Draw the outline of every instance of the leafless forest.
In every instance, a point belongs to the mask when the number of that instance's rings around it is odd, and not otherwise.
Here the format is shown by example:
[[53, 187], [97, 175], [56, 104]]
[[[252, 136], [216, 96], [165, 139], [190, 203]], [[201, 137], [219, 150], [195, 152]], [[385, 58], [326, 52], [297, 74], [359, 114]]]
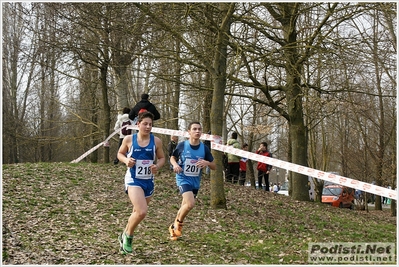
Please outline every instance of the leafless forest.
[[[312, 2], [294, 3], [182, 3], [90, 2], [84, 3], [2, 2], [3, 37], [2, 54], [3, 114], [3, 164], [35, 162], [70, 162], [103, 140], [113, 132], [117, 115], [125, 106], [133, 107], [143, 92], [148, 92], [161, 114], [161, 119], [155, 122], [156, 127], [184, 130], [191, 120], [201, 120], [205, 133], [210, 131], [227, 139], [232, 131], [238, 132], [240, 143], [249, 143], [249, 151], [254, 151], [262, 141], [267, 141], [274, 157], [324, 171], [336, 171], [346, 177], [396, 188], [396, 127], [397, 3], [322, 3]], [[116, 155], [118, 137], [116, 134], [108, 146], [101, 147], [83, 160], [89, 162], [110, 163]], [[296, 173], [290, 173], [292, 199], [307, 200], [307, 177]], [[211, 206], [225, 205], [223, 186], [222, 169], [218, 169], [210, 174], [215, 183], [211, 193]], [[214, 151], [216, 163], [221, 166], [221, 153]], [[161, 136], [165, 149], [170, 136]], [[377, 198], [376, 208], [381, 208], [381, 201]], [[250, 166], [249, 178], [255, 176]], [[272, 177], [276, 177], [278, 171], [273, 169]]]

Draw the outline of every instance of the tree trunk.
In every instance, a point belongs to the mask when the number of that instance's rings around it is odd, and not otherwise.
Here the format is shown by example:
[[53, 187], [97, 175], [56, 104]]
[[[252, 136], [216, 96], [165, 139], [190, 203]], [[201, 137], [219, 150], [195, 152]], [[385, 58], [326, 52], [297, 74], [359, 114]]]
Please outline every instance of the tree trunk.
[[[304, 122], [301, 84], [302, 68], [302, 64], [298, 62], [299, 57], [297, 45], [296, 18], [297, 14], [295, 5], [298, 3], [290, 3], [283, 6], [283, 10], [282, 12], [284, 19], [279, 20], [282, 24], [284, 34], [284, 38], [287, 42], [284, 52], [286, 62], [285, 67], [287, 74], [286, 96], [287, 98], [287, 111], [289, 118], [289, 134], [291, 142], [292, 156], [292, 162], [303, 166], [307, 166], [307, 131]], [[295, 172], [291, 174], [292, 198], [296, 200], [305, 200], [309, 201], [308, 184], [308, 177], [304, 175]]]
[[[211, 114], [211, 129], [212, 133], [220, 135], [222, 133], [223, 125], [223, 116], [224, 100], [224, 94], [226, 87], [226, 72], [228, 39], [232, 16], [234, 11], [235, 5], [234, 3], [221, 3], [220, 6], [224, 13], [223, 20], [220, 26], [217, 38], [213, 68], [212, 76], [213, 80], [214, 90], [212, 101]], [[222, 169], [217, 167], [216, 171], [211, 172], [211, 204], [212, 208], [226, 208], [226, 201], [223, 183], [224, 183]], [[215, 162], [217, 166], [223, 166], [222, 161], [222, 153], [220, 152], [215, 153]]]
[[[203, 93], [205, 94], [203, 104], [203, 109], [202, 114], [204, 114], [203, 123], [204, 132], [207, 133], [210, 131], [211, 127], [211, 119], [210, 114], [212, 106], [212, 103], [213, 91], [207, 91]], [[209, 72], [205, 72], [205, 87], [207, 88], [211, 88], [212, 84], [211, 78]]]
[[[299, 118], [292, 119], [296, 115], [292, 114], [291, 119], [289, 130], [292, 142], [291, 141], [292, 149], [292, 162], [303, 166], [307, 166], [307, 154], [302, 152], [307, 150], [307, 144], [305, 136], [306, 136], [306, 128], [303, 124], [303, 120]], [[292, 198], [296, 200], [302, 200], [309, 201], [308, 178], [307, 176], [294, 172], [293, 171], [291, 176], [292, 182]], [[301, 114], [299, 110], [297, 114]]]
[[118, 63], [117, 66], [114, 66], [116, 76], [117, 76], [116, 90], [117, 104], [118, 113], [125, 107], [130, 107], [128, 102], [129, 98], [129, 94], [128, 93], [129, 89], [129, 85], [127, 71], [127, 66], [125, 65], [121, 65], [121, 67]]
[[[105, 140], [108, 136], [110, 132], [110, 124], [111, 120], [110, 111], [110, 106], [108, 100], [108, 93], [107, 78], [108, 66], [106, 62], [104, 62], [103, 67], [100, 69], [101, 73], [101, 83], [103, 106], [104, 117], [103, 122], [104, 123], [103, 128], [103, 140]], [[107, 146], [104, 146], [103, 161], [105, 163], [109, 163], [110, 161], [110, 152], [109, 145], [105, 145]]]

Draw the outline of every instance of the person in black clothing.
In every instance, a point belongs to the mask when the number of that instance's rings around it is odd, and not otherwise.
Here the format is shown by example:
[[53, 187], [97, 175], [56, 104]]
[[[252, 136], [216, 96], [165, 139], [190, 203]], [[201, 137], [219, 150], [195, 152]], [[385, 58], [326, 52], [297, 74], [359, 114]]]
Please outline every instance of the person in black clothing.
[[[211, 150], [211, 141], [207, 140], [203, 141], [204, 144]], [[205, 174], [206, 174], [208, 175], [210, 171], [210, 168], [207, 166], [205, 170]], [[210, 135], [211, 133], [211, 131], [209, 131], [206, 133]]]
[[160, 115], [158, 111], [154, 105], [149, 101], [149, 95], [145, 93], [144, 92], [141, 96], [141, 100], [132, 108], [129, 114], [129, 117], [133, 122], [143, 108], [145, 110], [146, 110], [150, 112], [154, 115], [154, 121], [160, 119]]
[[[178, 140], [178, 136], [176, 136], [172, 135], [171, 138], [170, 142], [168, 144], [168, 150], [169, 160], [171, 156], [172, 156], [173, 152], [175, 149], [177, 145]], [[173, 170], [173, 164], [172, 166], [170, 162], [170, 170], [174, 171]]]

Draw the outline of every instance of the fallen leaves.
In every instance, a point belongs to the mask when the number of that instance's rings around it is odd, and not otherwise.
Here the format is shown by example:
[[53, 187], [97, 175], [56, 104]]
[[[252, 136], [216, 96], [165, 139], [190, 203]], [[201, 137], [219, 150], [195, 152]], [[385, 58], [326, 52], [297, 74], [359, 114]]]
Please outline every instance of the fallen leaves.
[[174, 175], [166, 171], [157, 176], [155, 193], [149, 207], [147, 217], [137, 228], [133, 243], [135, 254], [131, 256], [120, 255], [117, 236], [125, 226], [132, 209], [130, 202], [123, 188], [123, 179], [126, 169], [121, 165], [116, 167], [104, 164], [74, 164], [60, 163], [46, 164], [45, 163], [7, 165], [3, 170], [3, 264], [65, 264], [69, 265], [88, 264], [149, 264], [153, 265], [164, 264], [305, 264], [307, 259], [307, 243], [312, 242], [351, 241], [383, 241], [396, 242], [396, 218], [389, 217], [389, 212], [366, 212], [328, 207], [317, 203], [293, 201], [290, 197], [268, 193], [252, 188], [225, 183], [227, 210], [214, 210], [209, 207], [210, 185], [209, 179], [203, 179], [196, 205], [185, 221], [182, 239], [176, 242], [169, 241], [167, 227], [174, 219], [181, 202], [181, 197], [176, 189]]

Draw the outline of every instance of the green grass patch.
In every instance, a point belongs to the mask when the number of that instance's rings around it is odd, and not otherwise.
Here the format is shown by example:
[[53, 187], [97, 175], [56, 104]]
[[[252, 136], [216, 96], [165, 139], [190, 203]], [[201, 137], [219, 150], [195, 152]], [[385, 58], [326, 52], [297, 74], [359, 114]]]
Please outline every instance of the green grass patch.
[[124, 177], [126, 170], [124, 165], [79, 163], [30, 163], [26, 164], [3, 165], [3, 264], [52, 264], [78, 265], [82, 264], [109, 265], [143, 264], [148, 265], [235, 265], [308, 264], [308, 242], [396, 242], [396, 218], [390, 216], [389, 210], [371, 212], [335, 208], [318, 203], [293, 201], [290, 197], [268, 193], [253, 188], [225, 183], [224, 190], [227, 201], [227, 209], [211, 209], [210, 179], [204, 179], [194, 208], [185, 219], [182, 238], [174, 242], [169, 240], [168, 226], [173, 222], [182, 200], [175, 184], [174, 174], [165, 170], [156, 176], [155, 192], [150, 204], [147, 216], [135, 231], [133, 246], [136, 255], [120, 255], [117, 237], [123, 230], [132, 211], [130, 200], [124, 190]]

